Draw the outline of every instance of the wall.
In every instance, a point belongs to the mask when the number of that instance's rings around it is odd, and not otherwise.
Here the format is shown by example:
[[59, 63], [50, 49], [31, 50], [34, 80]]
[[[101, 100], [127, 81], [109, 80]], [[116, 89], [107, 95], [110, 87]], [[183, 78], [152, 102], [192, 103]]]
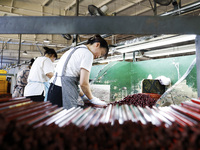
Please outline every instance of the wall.
[[[165, 76], [171, 79], [171, 84], [173, 85], [180, 77], [184, 75], [191, 63], [194, 59], [196, 56], [194, 55], [190, 55], [192, 56], [186, 56], [169, 58], [152, 60], [137, 62], [112, 62], [107, 65], [103, 65], [95, 66], [92, 67], [91, 76], [92, 79], [94, 79], [94, 83], [97, 84], [103, 84], [110, 85], [111, 89], [110, 92], [111, 97], [110, 101], [119, 100], [123, 97], [121, 95], [122, 87], [127, 87], [127, 93], [129, 94], [140, 93], [142, 92], [142, 88], [141, 84], [143, 79], [147, 79], [147, 77], [151, 74], [153, 78], [154, 79], [159, 76]], [[185, 80], [180, 85], [178, 85], [182, 87], [178, 87], [176, 88], [181, 90], [178, 90], [183, 92], [179, 94], [183, 94], [186, 90], [187, 91], [188, 97], [196, 97], [197, 92], [196, 71], [196, 64], [195, 66], [191, 72]], [[184, 87], [184, 90], [179, 88]]]

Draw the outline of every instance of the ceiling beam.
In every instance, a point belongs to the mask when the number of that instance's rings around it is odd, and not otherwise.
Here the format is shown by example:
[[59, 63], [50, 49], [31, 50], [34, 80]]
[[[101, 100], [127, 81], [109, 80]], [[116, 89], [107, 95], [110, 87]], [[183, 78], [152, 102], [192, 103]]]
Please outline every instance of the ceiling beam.
[[[65, 11], [68, 10], [72, 9], [76, 4], [76, 0], [74, 0], [71, 4], [67, 5], [64, 9]], [[79, 3], [82, 1], [84, 0], [79, 0]]]
[[110, 12], [110, 14], [117, 13], [118, 13], [125, 10], [126, 9], [131, 7], [143, 1], [144, 0], [137, 0], [133, 2], [123, 6], [119, 8], [114, 11]]
[[[25, 42], [22, 42], [22, 45], [27, 46], [35, 46], [35, 44], [38, 44], [38, 46], [44, 46], [43, 41], [44, 43], [44, 39], [40, 37], [41, 38], [37, 37], [39, 35], [35, 34], [34, 35], [34, 36], [29, 39], [28, 39], [25, 37], [21, 40]], [[5, 43], [8, 43], [10, 45], [18, 45], [19, 43], [19, 38], [18, 38], [15, 36], [6, 36], [0, 35], [0, 44], [4, 42], [1, 40], [8, 41]], [[65, 44], [62, 40], [62, 42], [57, 42], [61, 39], [58, 39], [57, 35], [51, 34], [52, 35], [48, 35], [48, 38], [52, 44], [54, 45], [50, 44], [51, 46], [56, 45], [53, 47], [60, 47], [58, 48], [65, 47], [66, 47], [66, 42]], [[55, 36], [57, 37], [54, 37]]]
[[0, 17], [0, 34], [61, 34], [65, 33], [72, 34], [128, 34], [186, 34], [200, 34], [200, 16], [166, 16], [161, 17], [159, 16], [112, 16], [96, 17], [84, 16], [86, 17], [78, 16], [34, 16], [24, 17], [18, 16], [20, 17], [8, 16], [10, 17], [3, 16], [5, 17]]
[[97, 5], [97, 7], [101, 7], [112, 2], [113, 1], [115, 0], [104, 0], [103, 2]]
[[11, 6], [10, 13], [14, 13], [13, 12], [14, 0], [11, 0]]
[[0, 11], [0, 14], [4, 14], [1, 16], [8, 16], [6, 15], [13, 16], [23, 16], [15, 13], [13, 13], [6, 11]]
[[51, 4], [53, 0], [45, 0], [42, 4], [42, 6], [47, 6]]
[[146, 8], [139, 10], [138, 10], [134, 13], [130, 14], [130, 16], [135, 16], [146, 12], [152, 9], [148, 8], [147, 6]]
[[[44, 12], [42, 8], [41, 10], [41, 5], [34, 5], [34, 9], [35, 7], [34, 11], [33, 9], [29, 7], [25, 8], [21, 8], [20, 6], [14, 6], [14, 7], [3, 5], [0, 4], [0, 10], [2, 6], [2, 8], [5, 8], [12, 9], [12, 12], [16, 12], [13, 10], [15, 10], [18, 12], [16, 13], [10, 13], [10, 9], [9, 11], [5, 11], [5, 13], [10, 14], [14, 14], [22, 16], [22, 15], [27, 16], [33, 16], [33, 12], [35, 15], [36, 16], [41, 16], [41, 14], [43, 15], [50, 16], [54, 15], [58, 15], [60, 14], [55, 14], [52, 12], [62, 11], [57, 9], [56, 11], [52, 11], [55, 10], [55, 8], [48, 8], [53, 10], [48, 12]], [[25, 4], [29, 4], [28, 2], [24, 2]], [[44, 7], [43, 5], [42, 7]], [[3, 10], [2, 12], [4, 12]]]
[[70, 10], [74, 5], [75, 7], [76, 1], [77, 0], [74, 0], [71, 4], [67, 5], [64, 9], [66, 12], [66, 10]]

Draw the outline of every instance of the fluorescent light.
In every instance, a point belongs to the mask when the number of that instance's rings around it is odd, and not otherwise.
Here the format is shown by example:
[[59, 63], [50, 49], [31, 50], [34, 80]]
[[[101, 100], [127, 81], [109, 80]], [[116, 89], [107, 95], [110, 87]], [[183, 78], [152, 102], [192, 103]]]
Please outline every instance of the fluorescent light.
[[[135, 58], [141, 58], [147, 56], [147, 57], [151, 57], [154, 58], [152, 57], [166, 56], [175, 54], [179, 54], [186, 53], [195, 52], [196, 50], [195, 44], [189, 44], [191, 45], [179, 46], [169, 48], [161, 49], [150, 51], [144, 52], [144, 54], [140, 56], [135, 55]], [[121, 56], [113, 56], [106, 58], [108, 59], [103, 59], [97, 60], [94, 62], [104, 63], [114, 61], [118, 61], [123, 60], [123, 55], [119, 55]], [[129, 59], [133, 59], [133, 54], [131, 53], [127, 53], [125, 56], [125, 60]]]
[[51, 42], [47, 39], [46, 38], [43, 42], [47, 44], [49, 44]]
[[49, 43], [48, 47], [57, 47], [57, 45], [55, 45], [51, 44], [51, 46]]
[[197, 35], [180, 35], [182, 36], [177, 36], [169, 38], [153, 41], [148, 42], [139, 44], [136, 43], [135, 45], [130, 45], [132, 46], [127, 45], [127, 47], [121, 48], [120, 49], [116, 48], [116, 51], [119, 52], [124, 53], [131, 52], [135, 51], [142, 50], [150, 48], [153, 48], [166, 45], [178, 43], [183, 42], [194, 40], [195, 40], [196, 36]]
[[196, 50], [195, 44], [189, 44], [191, 45], [182, 46], [174, 47], [163, 49], [156, 50], [147, 52], [144, 52], [143, 56], [144, 54], [144, 56], [153, 57], [165, 56], [177, 54], [187, 53], [191, 52], [195, 52]]

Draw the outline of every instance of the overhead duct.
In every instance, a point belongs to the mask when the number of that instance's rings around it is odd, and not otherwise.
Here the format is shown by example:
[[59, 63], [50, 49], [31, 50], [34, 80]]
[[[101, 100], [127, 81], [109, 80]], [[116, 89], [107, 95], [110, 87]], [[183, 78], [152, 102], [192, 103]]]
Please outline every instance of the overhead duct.
[[192, 11], [199, 9], [200, 9], [200, 2], [195, 2], [197, 3], [190, 4], [179, 9], [168, 12], [165, 13], [160, 15], [160, 16], [164, 16], [177, 15], [186, 13]]

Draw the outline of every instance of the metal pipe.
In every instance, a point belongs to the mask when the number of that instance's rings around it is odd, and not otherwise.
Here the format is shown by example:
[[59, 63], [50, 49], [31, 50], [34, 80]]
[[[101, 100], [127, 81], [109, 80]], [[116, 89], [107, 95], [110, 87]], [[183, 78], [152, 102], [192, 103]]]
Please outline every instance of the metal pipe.
[[200, 35], [197, 35], [196, 38], [195, 42], [196, 46], [196, 64], [197, 78], [197, 87], [198, 97], [200, 97]]
[[155, 1], [155, 0], [154, 1], [154, 6], [153, 10], [154, 12], [154, 16], [157, 16], [157, 5]]
[[[19, 43], [20, 42], [5, 42], [8, 44], [13, 44], [14, 46], [14, 44], [18, 45]], [[21, 43], [23, 45], [35, 45], [32, 43]], [[38, 44], [39, 46], [43, 46], [43, 44]], [[0, 43], [3, 43], [5, 41], [0, 41]]]
[[179, 9], [168, 12], [160, 15], [161, 16], [165, 16], [175, 15], [179, 14], [177, 15], [189, 12], [200, 8], [200, 2], [195, 2], [197, 3], [190, 4]]
[[21, 46], [22, 34], [18, 35], [20, 36], [19, 46], [18, 57], [18, 64], [20, 64], [20, 56]]
[[40, 49], [38, 45], [36, 43], [36, 45], [38, 49], [41, 54], [42, 57], [43, 55], [43, 54]]
[[76, 11], [75, 16], [79, 16], [79, 0], [76, 0]]
[[136, 62], [135, 50], [133, 53], [133, 63]]
[[123, 61], [125, 61], [125, 53], [123, 53]]
[[[76, 11], [75, 16], [79, 16], [79, 0], [76, 0]], [[75, 34], [74, 37], [74, 42], [73, 40], [74, 45], [77, 45], [78, 39], [78, 34]]]
[[1, 57], [1, 68], [3, 68], [3, 55], [4, 43], [2, 44]]

